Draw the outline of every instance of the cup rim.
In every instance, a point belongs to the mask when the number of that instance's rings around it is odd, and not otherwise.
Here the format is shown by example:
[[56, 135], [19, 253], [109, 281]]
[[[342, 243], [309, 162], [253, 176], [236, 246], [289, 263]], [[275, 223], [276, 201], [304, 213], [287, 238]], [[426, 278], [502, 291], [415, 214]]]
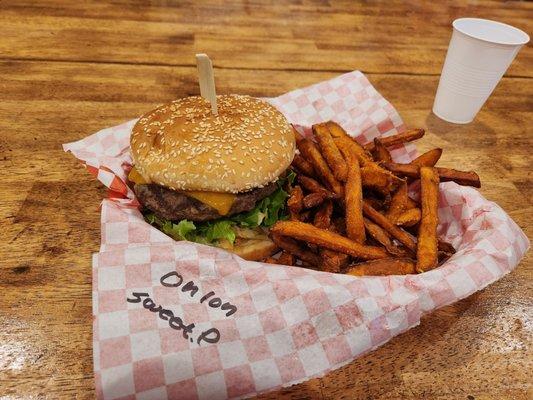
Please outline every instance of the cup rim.
[[[453, 28], [459, 32], [469, 37], [482, 41], [489, 43], [495, 44], [516, 46], [521, 45], [528, 43], [530, 39], [529, 35], [522, 30], [510, 25], [497, 21], [479, 18], [473, 18], [468, 17], [464, 18], [459, 18], [454, 20], [452, 24]], [[502, 26], [511, 31], [523, 37], [523, 39], [514, 41], [498, 40], [490, 40], [485, 38], [481, 35], [466, 31], [459, 26], [462, 21], [474, 21], [478, 22], [481, 21], [490, 23], [490, 24]]]

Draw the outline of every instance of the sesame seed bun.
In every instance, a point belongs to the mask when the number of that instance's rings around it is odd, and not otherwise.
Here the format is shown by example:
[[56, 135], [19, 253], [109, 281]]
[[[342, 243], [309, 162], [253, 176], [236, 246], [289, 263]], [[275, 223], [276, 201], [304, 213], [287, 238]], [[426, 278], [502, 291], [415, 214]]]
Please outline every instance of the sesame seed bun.
[[211, 115], [210, 102], [198, 96], [183, 98], [161, 106], [141, 117], [134, 127], [131, 137], [131, 151], [135, 165], [139, 172], [147, 181], [155, 183], [177, 190], [186, 190], [237, 193], [264, 186], [276, 180], [291, 164], [295, 150], [295, 140], [291, 127], [285, 118], [278, 110], [268, 103], [259, 99], [240, 95], [217, 95], [218, 116]]

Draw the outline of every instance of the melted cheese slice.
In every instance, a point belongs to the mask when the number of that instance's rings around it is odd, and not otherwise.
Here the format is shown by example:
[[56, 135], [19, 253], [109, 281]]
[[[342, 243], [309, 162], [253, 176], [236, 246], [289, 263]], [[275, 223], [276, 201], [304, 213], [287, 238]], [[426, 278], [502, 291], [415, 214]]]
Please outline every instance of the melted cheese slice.
[[[201, 191], [184, 191], [185, 194], [198, 200], [217, 210], [220, 215], [227, 215], [231, 208], [235, 200], [236, 194]], [[138, 171], [134, 166], [128, 175], [128, 179], [136, 184], [145, 184], [149, 183]]]
[[230, 210], [235, 200], [236, 196], [235, 194], [227, 193], [210, 192], [200, 191], [185, 191], [186, 195], [194, 198], [208, 205], [217, 210], [220, 215], [226, 215]]
[[150, 183], [145, 179], [143, 177], [138, 171], [135, 167], [134, 167], [133, 166], [128, 175], [128, 180], [136, 184], [145, 184]]

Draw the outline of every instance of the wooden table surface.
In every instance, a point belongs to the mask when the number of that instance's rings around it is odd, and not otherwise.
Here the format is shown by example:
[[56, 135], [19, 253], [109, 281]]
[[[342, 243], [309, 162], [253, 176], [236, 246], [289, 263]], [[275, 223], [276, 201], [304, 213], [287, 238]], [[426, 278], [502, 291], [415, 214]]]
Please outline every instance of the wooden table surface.
[[[533, 19], [533, 2], [392, 2], [278, 1], [268, 5], [245, 1], [175, 2], [121, 1], [0, 1], [0, 325], [0, 399], [94, 398], [91, 319], [91, 254], [99, 248], [99, 203], [106, 191], [71, 156], [63, 152], [60, 145], [137, 116], [159, 103], [199, 92], [193, 54], [206, 51], [214, 61], [218, 92], [273, 96], [356, 69], [363, 71], [374, 85], [397, 108], [409, 127], [424, 127], [428, 133], [418, 146], [423, 150], [438, 146], [445, 148], [442, 164], [477, 170], [483, 181], [482, 194], [501, 205], [530, 236], [533, 190], [531, 185], [533, 84], [533, 50], [525, 46], [475, 121], [466, 126], [446, 124], [429, 113], [455, 17], [472, 16], [496, 19], [526, 29]], [[320, 379], [314, 379], [276, 393], [262, 395], [260, 399], [420, 399], [529, 399], [533, 397], [531, 344], [533, 331], [532, 257], [528, 255], [514, 272], [477, 294], [423, 318], [421, 325], [399, 336], [377, 350]]]

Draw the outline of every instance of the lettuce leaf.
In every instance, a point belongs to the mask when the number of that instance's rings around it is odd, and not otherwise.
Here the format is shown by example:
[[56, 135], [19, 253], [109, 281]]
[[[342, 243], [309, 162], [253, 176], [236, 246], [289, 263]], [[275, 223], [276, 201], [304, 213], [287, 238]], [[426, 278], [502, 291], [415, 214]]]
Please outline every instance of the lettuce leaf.
[[178, 223], [174, 223], [168, 220], [164, 220], [159, 218], [152, 214], [147, 215], [149, 216], [145, 216], [150, 223], [159, 227], [161, 231], [170, 236], [176, 240], [190, 240], [194, 236], [193, 232], [197, 229], [193, 222], [187, 220], [183, 220]]
[[234, 222], [226, 219], [218, 219], [220, 220], [211, 221], [199, 224], [198, 232], [197, 236], [199, 236], [206, 239], [208, 243], [212, 243], [217, 241], [221, 239], [227, 239], [230, 243], [234, 243], [236, 235], [232, 228]]
[[[285, 178], [283, 179], [287, 182], [288, 182], [289, 187], [292, 187], [292, 185], [294, 182], [296, 178], [296, 173], [293, 171], [295, 170], [289, 170]], [[285, 183], [284, 181], [283, 183]]]
[[287, 219], [286, 201], [289, 195], [284, 189], [286, 185], [290, 191], [296, 175], [291, 169], [285, 176], [277, 181], [278, 188], [269, 196], [257, 203], [255, 208], [249, 211], [211, 221], [201, 222], [194, 222], [186, 220], [175, 222], [161, 218], [150, 212], [144, 214], [145, 220], [165, 233], [176, 240], [186, 240], [206, 244], [213, 244], [224, 238], [233, 244], [236, 238], [236, 234], [233, 227], [253, 228], [262, 227], [269, 227], [275, 224], [277, 221]]
[[256, 206], [253, 210], [235, 215], [231, 217], [232, 220], [242, 227], [254, 228], [260, 226], [263, 222], [266, 216], [259, 206]]

